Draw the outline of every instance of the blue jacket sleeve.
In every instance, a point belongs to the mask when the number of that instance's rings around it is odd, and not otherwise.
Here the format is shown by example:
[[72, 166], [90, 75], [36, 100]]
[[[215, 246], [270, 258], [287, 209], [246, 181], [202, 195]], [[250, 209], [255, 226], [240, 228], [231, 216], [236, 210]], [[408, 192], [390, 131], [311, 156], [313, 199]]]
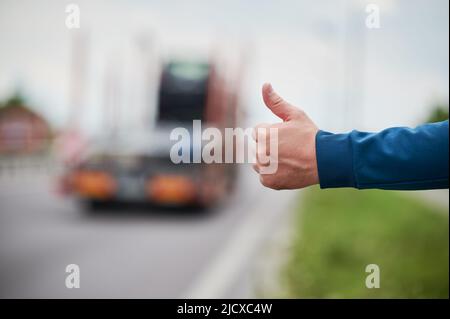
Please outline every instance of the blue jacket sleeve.
[[448, 121], [423, 125], [414, 129], [406, 128], [390, 128], [377, 133], [368, 133], [355, 131], [345, 134], [334, 134], [320, 130], [316, 136], [316, 155], [321, 188], [352, 187], [363, 189], [374, 188], [394, 190], [414, 190], [448, 188], [449, 170], [449, 134]]

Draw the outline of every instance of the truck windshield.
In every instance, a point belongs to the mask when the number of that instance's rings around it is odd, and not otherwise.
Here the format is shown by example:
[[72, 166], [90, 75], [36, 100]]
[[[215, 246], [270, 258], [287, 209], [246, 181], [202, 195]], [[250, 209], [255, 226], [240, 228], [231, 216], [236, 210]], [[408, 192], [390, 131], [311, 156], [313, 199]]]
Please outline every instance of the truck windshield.
[[201, 63], [172, 62], [165, 66], [162, 75], [161, 83], [159, 91], [158, 110], [158, 121], [163, 122], [189, 122], [195, 119], [203, 120], [205, 106], [207, 95], [207, 88], [209, 72], [209, 64]]

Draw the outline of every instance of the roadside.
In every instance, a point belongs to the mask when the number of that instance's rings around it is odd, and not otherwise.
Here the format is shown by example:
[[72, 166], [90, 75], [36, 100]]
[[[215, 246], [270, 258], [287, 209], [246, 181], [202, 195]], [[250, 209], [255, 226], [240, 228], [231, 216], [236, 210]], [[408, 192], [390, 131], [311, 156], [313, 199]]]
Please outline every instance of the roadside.
[[252, 287], [253, 297], [258, 298], [286, 298], [287, 296], [282, 283], [282, 275], [283, 269], [289, 259], [292, 241], [297, 230], [294, 226], [297, 218], [296, 209], [299, 201], [303, 199], [305, 191], [298, 191], [295, 198], [292, 202], [287, 211], [282, 216], [277, 224], [273, 225], [273, 229], [270, 235], [263, 243], [264, 247], [260, 252], [253, 265]]
[[[428, 201], [433, 197], [423, 200], [422, 194], [418, 197], [405, 196], [404, 193], [379, 191], [360, 191], [348, 189], [322, 191], [311, 189], [300, 193], [297, 205], [279, 227], [273, 238], [267, 242], [267, 249], [258, 260], [256, 269], [255, 292], [257, 297], [272, 298], [442, 298], [448, 298], [448, 258], [449, 254], [448, 227], [448, 205]], [[381, 289], [367, 289], [365, 285], [366, 274], [365, 267], [369, 264], [376, 264], [380, 267], [381, 281]]]

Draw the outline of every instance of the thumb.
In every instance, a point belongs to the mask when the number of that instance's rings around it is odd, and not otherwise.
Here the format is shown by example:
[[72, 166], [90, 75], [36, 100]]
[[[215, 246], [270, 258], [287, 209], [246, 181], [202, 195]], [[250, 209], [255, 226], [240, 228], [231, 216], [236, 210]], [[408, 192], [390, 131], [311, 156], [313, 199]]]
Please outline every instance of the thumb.
[[266, 105], [273, 113], [284, 121], [288, 121], [292, 118], [295, 113], [297, 109], [285, 101], [275, 92], [270, 83], [263, 84], [262, 93], [264, 102]]

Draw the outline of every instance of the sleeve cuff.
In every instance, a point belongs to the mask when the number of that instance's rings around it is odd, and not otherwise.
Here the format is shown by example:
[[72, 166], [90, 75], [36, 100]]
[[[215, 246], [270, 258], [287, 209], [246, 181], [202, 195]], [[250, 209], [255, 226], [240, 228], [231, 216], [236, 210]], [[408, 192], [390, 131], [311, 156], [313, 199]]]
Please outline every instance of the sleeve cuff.
[[319, 131], [316, 136], [316, 155], [319, 179], [321, 188], [355, 187], [356, 183], [354, 177], [353, 165], [352, 146], [350, 134], [335, 134], [323, 131]]

